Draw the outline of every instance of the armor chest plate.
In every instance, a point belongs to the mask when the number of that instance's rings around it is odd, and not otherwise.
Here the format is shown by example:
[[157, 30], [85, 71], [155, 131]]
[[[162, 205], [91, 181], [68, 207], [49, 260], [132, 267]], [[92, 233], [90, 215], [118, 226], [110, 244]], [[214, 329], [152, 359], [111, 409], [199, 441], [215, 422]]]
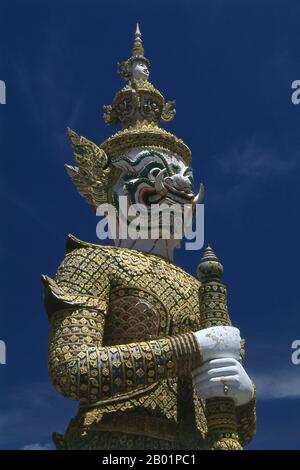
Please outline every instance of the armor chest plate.
[[198, 294], [199, 282], [179, 268], [171, 263], [157, 256], [124, 250], [116, 250], [115, 255], [116, 267], [111, 273], [111, 287], [104, 339], [105, 344], [115, 344], [126, 343], [177, 334], [185, 332], [195, 331], [200, 328], [200, 319]]

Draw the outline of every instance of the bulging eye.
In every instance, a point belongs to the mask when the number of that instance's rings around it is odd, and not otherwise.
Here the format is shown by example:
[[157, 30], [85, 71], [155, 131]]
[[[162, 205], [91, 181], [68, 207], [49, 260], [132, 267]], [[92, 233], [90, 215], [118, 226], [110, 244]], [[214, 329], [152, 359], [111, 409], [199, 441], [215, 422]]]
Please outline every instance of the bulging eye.
[[193, 186], [194, 183], [194, 180], [193, 173], [191, 169], [187, 169], [184, 173], [184, 176], [188, 178]]
[[149, 173], [149, 178], [151, 181], [155, 181], [156, 177], [157, 177], [161, 170], [160, 168], [152, 168]]

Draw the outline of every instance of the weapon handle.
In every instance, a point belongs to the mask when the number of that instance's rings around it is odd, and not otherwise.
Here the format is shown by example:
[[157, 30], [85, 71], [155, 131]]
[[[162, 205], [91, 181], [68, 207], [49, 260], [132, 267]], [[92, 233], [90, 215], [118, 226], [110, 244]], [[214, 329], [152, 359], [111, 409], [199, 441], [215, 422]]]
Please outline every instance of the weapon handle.
[[[223, 267], [209, 246], [205, 251], [197, 270], [198, 277], [203, 282], [199, 289], [199, 300], [200, 306], [201, 324], [203, 328], [215, 326], [226, 326], [230, 325], [227, 307], [227, 298], [226, 287], [220, 282], [220, 278], [223, 273]], [[206, 400], [206, 415], [208, 430], [208, 439], [213, 450], [242, 450], [237, 430], [237, 424], [235, 404], [233, 399], [224, 396], [224, 398], [211, 398]]]

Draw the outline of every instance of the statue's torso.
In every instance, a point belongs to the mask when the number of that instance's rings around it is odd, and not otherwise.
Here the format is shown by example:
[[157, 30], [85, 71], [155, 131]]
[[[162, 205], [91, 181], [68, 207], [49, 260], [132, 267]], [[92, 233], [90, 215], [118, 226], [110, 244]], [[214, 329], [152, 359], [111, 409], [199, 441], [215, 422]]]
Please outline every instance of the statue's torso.
[[115, 261], [111, 276], [111, 285], [108, 314], [105, 329], [104, 341], [109, 344], [113, 344], [154, 338], [186, 332], [195, 331], [199, 328], [200, 319], [198, 293], [199, 282], [175, 265], [157, 256], [140, 252], [120, 249], [112, 251]]
[[[158, 256], [127, 249], [108, 247], [81, 248], [69, 254], [67, 276], [65, 269], [59, 270], [57, 278], [61, 286], [73, 284], [75, 290], [78, 269], [86, 273], [81, 282], [80, 293], [84, 294], [103, 295], [104, 289], [108, 304], [102, 345], [123, 344], [195, 331], [200, 328], [199, 290], [199, 282], [174, 264]], [[199, 434], [198, 439], [205, 431], [205, 421], [202, 404], [196, 397], [193, 391], [190, 378], [181, 379], [173, 378], [149, 385], [146, 389], [119, 395], [110, 400], [100, 401], [94, 406], [81, 406], [77, 417], [71, 422], [70, 431], [78, 433], [79, 428], [94, 432], [123, 427], [139, 434], [143, 432], [147, 434], [147, 426], [151, 435], [163, 438], [164, 434], [178, 434], [178, 425], [184, 430], [189, 428], [192, 435]], [[104, 287], [102, 274], [105, 271], [109, 279]], [[119, 419], [126, 414], [126, 421]]]

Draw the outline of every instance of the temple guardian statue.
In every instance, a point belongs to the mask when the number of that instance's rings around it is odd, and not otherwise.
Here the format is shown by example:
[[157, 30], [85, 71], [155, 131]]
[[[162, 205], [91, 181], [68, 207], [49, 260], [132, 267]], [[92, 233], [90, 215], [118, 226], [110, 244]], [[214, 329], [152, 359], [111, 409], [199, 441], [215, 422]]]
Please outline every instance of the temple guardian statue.
[[[243, 345], [238, 328], [231, 326], [227, 310], [226, 289], [221, 280], [223, 267], [210, 247], [206, 248], [198, 268], [198, 278], [194, 278], [173, 262], [173, 252], [178, 246], [178, 240], [159, 237], [152, 239], [126, 238], [116, 237], [115, 246], [103, 246], [81, 241], [73, 236], [68, 236], [65, 256], [54, 279], [44, 275], [45, 304], [49, 320], [49, 371], [54, 388], [65, 397], [78, 401], [78, 411], [63, 434], [53, 433], [56, 449], [240, 449], [252, 439], [255, 431], [255, 387], [242, 366]], [[203, 202], [203, 186], [195, 194], [190, 150], [184, 142], [160, 127], [159, 123], [171, 121], [175, 115], [175, 101], [165, 102], [164, 97], [149, 81], [149, 60], [145, 57], [139, 27], [137, 27], [131, 57], [120, 65], [120, 76], [128, 82], [116, 95], [111, 106], [104, 106], [104, 120], [108, 126], [121, 125], [121, 129], [99, 146], [69, 129], [76, 166], [66, 165], [67, 171], [80, 194], [96, 209], [103, 203], [111, 203], [118, 213], [120, 195], [127, 198], [128, 206], [139, 203], [150, 210], [153, 204], [195, 204]]]

